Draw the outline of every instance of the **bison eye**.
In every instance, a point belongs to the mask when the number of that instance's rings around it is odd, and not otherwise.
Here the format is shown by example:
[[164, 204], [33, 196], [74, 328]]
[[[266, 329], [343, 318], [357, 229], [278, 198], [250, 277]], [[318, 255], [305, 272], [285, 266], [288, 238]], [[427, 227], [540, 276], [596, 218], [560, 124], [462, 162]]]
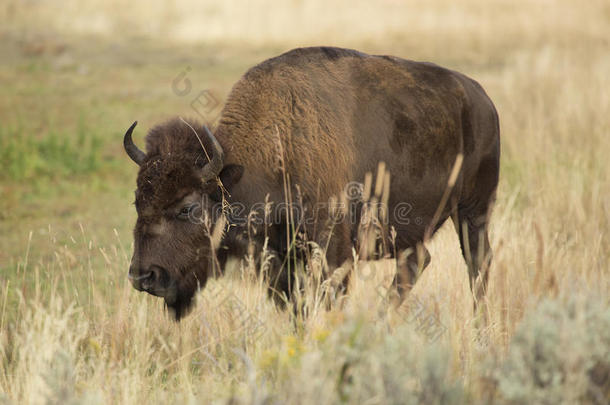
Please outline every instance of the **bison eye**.
[[191, 212], [195, 205], [187, 205], [189, 206], [184, 206], [180, 211], [177, 216], [178, 219], [183, 220], [188, 220]]

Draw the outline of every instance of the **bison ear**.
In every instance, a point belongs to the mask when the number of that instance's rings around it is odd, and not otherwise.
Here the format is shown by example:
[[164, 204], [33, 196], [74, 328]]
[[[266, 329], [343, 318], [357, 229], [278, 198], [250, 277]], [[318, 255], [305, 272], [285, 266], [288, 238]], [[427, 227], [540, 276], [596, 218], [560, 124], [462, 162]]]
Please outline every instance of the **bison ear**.
[[[220, 180], [226, 190], [230, 192], [234, 185], [238, 183], [242, 176], [244, 172], [244, 167], [240, 165], [231, 164], [224, 166], [219, 175]], [[211, 194], [211, 198], [216, 201], [221, 201], [222, 197], [220, 188], [218, 188]]]

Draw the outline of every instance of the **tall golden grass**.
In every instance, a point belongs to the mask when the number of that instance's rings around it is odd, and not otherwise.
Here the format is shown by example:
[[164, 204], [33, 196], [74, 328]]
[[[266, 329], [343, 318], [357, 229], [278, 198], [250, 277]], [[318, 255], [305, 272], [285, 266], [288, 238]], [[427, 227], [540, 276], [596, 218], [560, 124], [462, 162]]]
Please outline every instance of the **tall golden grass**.
[[[502, 152], [501, 179], [491, 225], [491, 244], [495, 252], [481, 320], [474, 316], [466, 269], [452, 225], [446, 223], [428, 246], [433, 259], [413, 290], [427, 321], [446, 331], [432, 340], [418, 317], [391, 309], [377, 288], [392, 279], [393, 261], [360, 262], [354, 271], [345, 301], [329, 310], [318, 301], [316, 267], [304, 276], [305, 292], [301, 299], [309, 308], [307, 317], [300, 318], [271, 304], [251, 259], [229, 265], [223, 278], [209, 282], [192, 314], [178, 325], [165, 314], [160, 301], [132, 290], [125, 276], [129, 263], [129, 234], [117, 234], [117, 242], [92, 249], [95, 230], [84, 229], [72, 246], [50, 241], [55, 255], [32, 264], [24, 254], [17, 277], [34, 274], [34, 284], [26, 291], [23, 286], [7, 283], [0, 288], [0, 403], [163, 403], [173, 401], [232, 403], [545, 403], [546, 396], [568, 403], [606, 403], [610, 398], [610, 321], [610, 163], [610, 3], [601, 0], [577, 4], [571, 1], [398, 1], [274, 1], [222, 2], [103, 1], [25, 2], [9, 0], [0, 7], [3, 35], [21, 35], [27, 43], [41, 36], [131, 38], [146, 36], [173, 44], [192, 43], [286, 48], [320, 43], [358, 47], [366, 51], [434, 61], [465, 72], [483, 84], [498, 108], [501, 122]], [[558, 379], [539, 385], [523, 371], [523, 383], [511, 372], [519, 361]], [[77, 260], [71, 250], [78, 244], [97, 260]], [[74, 274], [90, 274], [89, 282], [77, 289], [70, 281]], [[524, 353], [541, 355], [529, 365]], [[545, 349], [556, 337], [558, 350]], [[106, 284], [92, 281], [101, 273]]]

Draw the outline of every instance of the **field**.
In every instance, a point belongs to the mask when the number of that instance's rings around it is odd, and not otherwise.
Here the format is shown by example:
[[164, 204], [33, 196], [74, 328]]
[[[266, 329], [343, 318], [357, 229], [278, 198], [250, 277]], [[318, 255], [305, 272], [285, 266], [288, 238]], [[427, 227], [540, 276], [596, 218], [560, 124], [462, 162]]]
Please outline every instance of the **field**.
[[[532, 0], [326, 1], [319, 0], [183, 1], [28, 1], [4, 0], [0, 5], [0, 404], [82, 403], [353, 404], [575, 404], [610, 403], [610, 12], [609, 1]], [[418, 311], [394, 310], [380, 295], [394, 267], [392, 260], [358, 263], [346, 301], [327, 311], [315, 295], [316, 271], [304, 277], [306, 318], [278, 308], [269, 300], [250, 259], [230, 264], [224, 277], [210, 283], [198, 297], [196, 309], [178, 325], [164, 311], [161, 300], [133, 290], [126, 277], [131, 255], [136, 167], [123, 152], [122, 134], [135, 119], [140, 122], [134, 138], [142, 146], [144, 129], [175, 115], [214, 122], [233, 83], [252, 65], [296, 46], [330, 45], [429, 61], [466, 73], [482, 84], [498, 108], [501, 124], [502, 150], [500, 183], [491, 228], [491, 241], [495, 254], [483, 309], [474, 316], [466, 268], [452, 224], [445, 224], [428, 246], [433, 258], [409, 298]]]

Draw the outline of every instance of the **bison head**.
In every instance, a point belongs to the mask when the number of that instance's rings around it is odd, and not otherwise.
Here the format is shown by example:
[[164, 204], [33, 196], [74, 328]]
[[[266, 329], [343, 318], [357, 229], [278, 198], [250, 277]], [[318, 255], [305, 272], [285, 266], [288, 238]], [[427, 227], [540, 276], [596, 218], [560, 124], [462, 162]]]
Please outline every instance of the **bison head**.
[[147, 137], [147, 153], [143, 152], [134, 144], [131, 136], [137, 121], [124, 134], [124, 148], [129, 157], [140, 166], [135, 194], [135, 204], [138, 216], [134, 231], [134, 251], [128, 276], [134, 288], [162, 298], [177, 321], [188, 312], [194, 293], [205, 285], [209, 276], [219, 270], [215, 263], [211, 226], [221, 213], [220, 206], [224, 190], [239, 180], [243, 171], [241, 166], [230, 165], [224, 166], [223, 148], [207, 127], [197, 125], [181, 120], [172, 120], [151, 130]]

